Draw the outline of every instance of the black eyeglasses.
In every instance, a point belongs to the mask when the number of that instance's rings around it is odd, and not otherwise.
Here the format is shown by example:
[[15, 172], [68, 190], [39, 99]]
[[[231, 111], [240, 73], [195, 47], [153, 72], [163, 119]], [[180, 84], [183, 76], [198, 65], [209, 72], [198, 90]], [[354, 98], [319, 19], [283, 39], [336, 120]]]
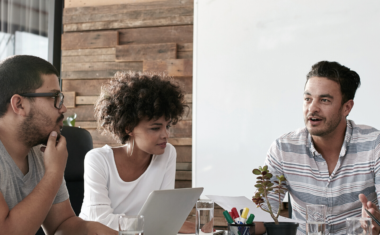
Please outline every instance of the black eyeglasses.
[[55, 108], [60, 109], [61, 109], [64, 101], [64, 97], [63, 93], [59, 92], [55, 92], [57, 93], [27, 93], [19, 94], [20, 96], [27, 97], [50, 97], [54, 98], [54, 104]]

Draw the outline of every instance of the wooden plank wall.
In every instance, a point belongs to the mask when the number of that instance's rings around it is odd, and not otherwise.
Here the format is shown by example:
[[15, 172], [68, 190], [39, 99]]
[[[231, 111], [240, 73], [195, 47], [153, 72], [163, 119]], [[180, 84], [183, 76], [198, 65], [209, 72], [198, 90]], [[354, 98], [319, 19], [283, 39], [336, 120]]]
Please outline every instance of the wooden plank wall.
[[[177, 125], [171, 128], [169, 142], [173, 144], [177, 151], [177, 166], [175, 188], [191, 188], [192, 170], [192, 74], [193, 42], [193, 0], [111, 0], [107, 1], [89, 0], [65, 0], [65, 7], [63, 15], [64, 31], [62, 37], [62, 88], [65, 95], [65, 104], [68, 108], [67, 116], [77, 112], [77, 120], [76, 125], [88, 130], [93, 137], [94, 147], [100, 147], [106, 144], [113, 146], [118, 145], [114, 140], [100, 135], [97, 130], [93, 112], [94, 104], [99, 96], [101, 84], [113, 77], [114, 73], [121, 70], [164, 72], [171, 76], [183, 89], [187, 103], [190, 108]], [[227, 225], [222, 215], [222, 209], [216, 205], [215, 216], [215, 227]], [[194, 209], [189, 215], [188, 220], [196, 221]]]

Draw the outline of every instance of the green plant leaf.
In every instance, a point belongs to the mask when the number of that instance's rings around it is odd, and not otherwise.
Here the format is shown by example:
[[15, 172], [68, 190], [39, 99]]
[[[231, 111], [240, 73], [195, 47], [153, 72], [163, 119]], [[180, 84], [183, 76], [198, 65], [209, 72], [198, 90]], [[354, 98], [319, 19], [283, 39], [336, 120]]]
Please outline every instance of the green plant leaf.
[[263, 171], [267, 171], [268, 167], [266, 164], [263, 168]]
[[257, 169], [255, 169], [251, 172], [253, 172], [253, 174], [257, 175], [261, 175], [261, 171]]
[[262, 181], [256, 181], [257, 184], [262, 184], [264, 182]]
[[259, 165], [259, 170], [262, 171], [263, 171], [263, 168], [260, 166]]
[[270, 179], [274, 176], [270, 173], [269, 173], [265, 175], [264, 178], [269, 179]]
[[258, 188], [262, 188], [263, 185], [261, 184], [256, 184], [255, 187]]

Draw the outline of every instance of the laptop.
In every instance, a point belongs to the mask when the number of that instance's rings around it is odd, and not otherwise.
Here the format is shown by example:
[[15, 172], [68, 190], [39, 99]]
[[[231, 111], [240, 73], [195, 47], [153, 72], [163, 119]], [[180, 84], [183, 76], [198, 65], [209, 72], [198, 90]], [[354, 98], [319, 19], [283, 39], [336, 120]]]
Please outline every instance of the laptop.
[[144, 235], [176, 235], [185, 221], [203, 191], [203, 188], [187, 188], [183, 189], [163, 190], [158, 190], [151, 192], [138, 215], [144, 215]]

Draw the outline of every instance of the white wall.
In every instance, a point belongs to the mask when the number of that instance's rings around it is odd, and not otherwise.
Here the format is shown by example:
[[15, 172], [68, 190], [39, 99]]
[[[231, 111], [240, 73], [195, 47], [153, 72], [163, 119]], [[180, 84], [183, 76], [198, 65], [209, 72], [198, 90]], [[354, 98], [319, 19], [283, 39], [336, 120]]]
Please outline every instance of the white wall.
[[357, 91], [354, 108], [349, 117], [357, 123], [368, 124], [380, 129], [380, 75], [380, 1], [376, 0], [359, 1], [355, 0], [233, 0], [195, 0], [193, 119], [193, 186], [205, 186], [204, 194], [253, 196], [255, 179], [251, 172], [253, 168], [263, 165], [268, 148], [275, 139], [283, 134], [304, 126], [302, 114], [303, 89], [306, 75], [314, 63], [323, 60], [336, 61], [358, 72], [362, 80], [362, 85]]

